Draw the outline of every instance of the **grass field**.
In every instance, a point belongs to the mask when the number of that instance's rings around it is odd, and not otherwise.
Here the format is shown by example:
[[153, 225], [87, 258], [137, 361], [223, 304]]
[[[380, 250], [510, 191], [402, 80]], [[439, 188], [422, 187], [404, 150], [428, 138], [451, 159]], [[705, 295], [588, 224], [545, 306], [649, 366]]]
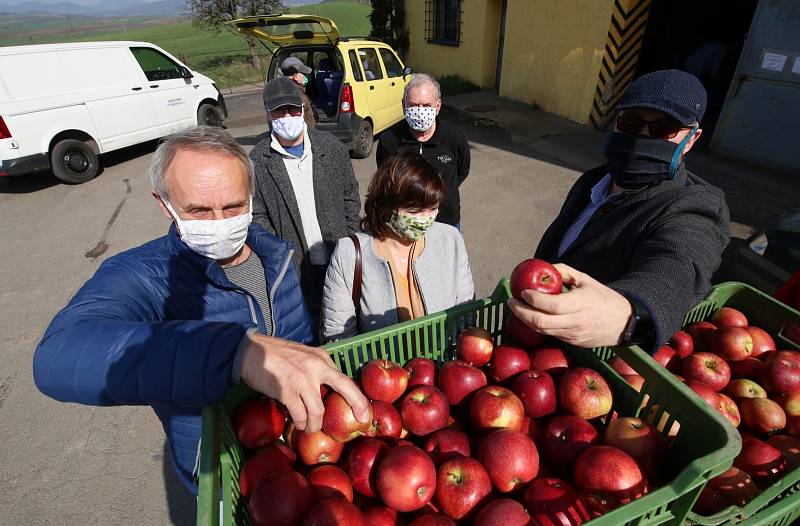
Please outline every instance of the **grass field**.
[[[33, 17], [18, 16], [0, 18], [0, 46], [69, 42], [109, 40], [132, 40], [149, 42], [157, 45], [183, 60], [192, 68], [215, 79], [222, 88], [246, 84], [259, 84], [263, 82], [263, 72], [251, 68], [249, 51], [243, 38], [229, 31], [217, 32], [197, 29], [188, 21], [160, 20], [149, 17], [98, 20], [71, 16], [72, 31], [65, 18], [53, 20], [51, 16], [37, 20]], [[333, 19], [343, 35], [366, 35], [370, 33], [369, 5], [346, 2], [328, 2], [321, 4], [298, 7], [292, 11], [324, 16]], [[270, 53], [261, 46], [264, 69], [269, 65]]]

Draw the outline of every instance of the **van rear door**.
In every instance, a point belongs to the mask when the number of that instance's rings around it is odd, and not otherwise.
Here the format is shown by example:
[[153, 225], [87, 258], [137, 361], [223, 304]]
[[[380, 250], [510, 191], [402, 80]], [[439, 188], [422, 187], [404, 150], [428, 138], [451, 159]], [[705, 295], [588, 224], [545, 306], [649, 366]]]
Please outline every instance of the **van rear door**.
[[191, 77], [185, 79], [184, 74], [186, 68], [156, 48], [141, 46], [130, 47], [130, 49], [140, 69], [140, 73], [145, 79], [145, 89], [149, 94], [159, 124], [161, 136], [165, 136], [197, 124], [197, 91], [193, 85]]
[[[91, 116], [98, 134], [98, 140], [101, 151], [107, 151], [132, 145], [159, 137], [158, 123], [149, 96], [146, 92], [141, 78], [137, 76], [125, 47], [98, 46], [88, 48], [62, 49], [58, 52], [70, 76], [81, 92]], [[64, 123], [65, 128], [69, 128], [69, 123]]]

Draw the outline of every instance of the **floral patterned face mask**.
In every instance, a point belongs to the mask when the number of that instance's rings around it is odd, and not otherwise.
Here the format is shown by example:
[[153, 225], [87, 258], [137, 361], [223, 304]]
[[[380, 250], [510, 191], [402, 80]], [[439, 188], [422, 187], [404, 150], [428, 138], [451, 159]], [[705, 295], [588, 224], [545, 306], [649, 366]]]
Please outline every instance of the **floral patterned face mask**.
[[387, 224], [398, 236], [415, 241], [424, 237], [435, 221], [438, 209], [433, 211], [430, 215], [413, 215], [402, 213], [396, 210], [393, 213], [391, 218]]

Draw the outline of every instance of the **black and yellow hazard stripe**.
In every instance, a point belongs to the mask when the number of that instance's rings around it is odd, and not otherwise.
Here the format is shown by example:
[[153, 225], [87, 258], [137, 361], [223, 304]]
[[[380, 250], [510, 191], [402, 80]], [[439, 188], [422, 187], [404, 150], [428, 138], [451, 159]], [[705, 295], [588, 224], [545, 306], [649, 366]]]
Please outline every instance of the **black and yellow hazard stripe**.
[[604, 128], [614, 109], [633, 79], [642, 45], [652, 0], [615, 0], [608, 35], [595, 92], [593, 105], [589, 120], [595, 128]]

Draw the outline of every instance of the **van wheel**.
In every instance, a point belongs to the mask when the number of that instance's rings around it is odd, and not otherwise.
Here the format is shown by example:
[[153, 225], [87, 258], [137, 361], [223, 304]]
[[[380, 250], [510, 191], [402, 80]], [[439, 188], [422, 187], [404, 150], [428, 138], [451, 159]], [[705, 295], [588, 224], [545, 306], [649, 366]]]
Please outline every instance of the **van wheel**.
[[78, 184], [86, 182], [96, 177], [99, 172], [99, 163], [97, 155], [87, 143], [74, 139], [66, 139], [58, 142], [51, 151], [51, 164], [54, 175], [63, 182], [69, 184]]
[[355, 144], [353, 150], [353, 155], [355, 158], [364, 159], [369, 157], [373, 146], [373, 129], [371, 123], [365, 119], [361, 124], [359, 131], [355, 139]]
[[198, 125], [202, 125], [218, 127], [222, 127], [223, 117], [222, 111], [216, 106], [210, 103], [206, 103], [199, 106], [197, 119], [198, 121]]

